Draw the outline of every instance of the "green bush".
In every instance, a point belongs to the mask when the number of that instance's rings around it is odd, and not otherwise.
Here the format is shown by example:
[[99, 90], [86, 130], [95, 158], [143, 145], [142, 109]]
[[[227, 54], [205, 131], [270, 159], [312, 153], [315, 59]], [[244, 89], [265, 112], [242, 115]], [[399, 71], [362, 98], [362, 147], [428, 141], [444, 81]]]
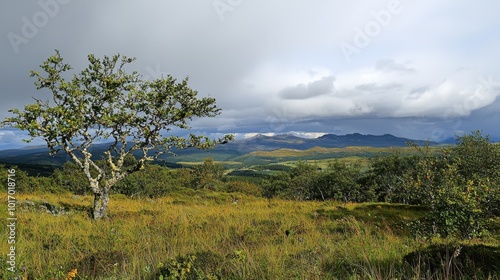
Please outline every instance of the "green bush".
[[442, 150], [440, 155], [431, 152], [429, 147], [416, 147], [419, 152], [415, 171], [410, 174], [405, 174], [405, 181], [412, 197], [430, 209], [429, 215], [422, 220], [422, 224], [428, 224], [425, 228], [430, 229], [427, 233], [431, 235], [448, 236], [468, 239], [480, 236], [483, 232], [487, 230], [486, 225], [489, 219], [497, 215], [499, 202], [499, 181], [497, 166], [493, 168], [487, 165], [500, 162], [500, 154], [496, 145], [489, 142], [488, 138], [482, 138], [478, 131], [472, 134], [463, 136], [457, 139], [458, 144], [454, 147]]
[[400, 203], [413, 204], [417, 203], [410, 193], [405, 180], [405, 176], [414, 172], [416, 163], [418, 162], [418, 157], [414, 156], [406, 156], [398, 153], [394, 153], [387, 156], [380, 156], [373, 158], [368, 171], [362, 179], [365, 186], [369, 186], [369, 190], [373, 191], [373, 199], [368, 198], [367, 200], [375, 200], [381, 202]]
[[165, 262], [158, 265], [155, 279], [176, 280], [216, 280], [221, 279], [217, 273], [220, 273], [223, 260], [220, 256], [212, 252], [206, 251], [204, 252], [197, 252], [197, 253], [170, 259]]
[[0, 178], [1, 182], [5, 182], [0, 188], [6, 193], [8, 186], [8, 170], [13, 170], [15, 175], [10, 178], [16, 181], [10, 181], [15, 184], [15, 192], [18, 193], [50, 192], [61, 192], [62, 190], [53, 184], [51, 180], [45, 177], [33, 177], [28, 175], [28, 173], [20, 169], [16, 166], [8, 166], [0, 165]]
[[173, 191], [175, 191], [181, 188], [179, 181], [179, 177], [177, 176], [176, 171], [170, 170], [168, 168], [152, 164], [150, 165], [146, 165], [144, 169], [140, 171], [131, 174], [115, 185], [111, 192], [118, 194], [123, 194], [129, 197], [137, 198], [148, 197], [153, 198], [163, 196]]
[[361, 186], [358, 183], [359, 178], [361, 177], [360, 168], [359, 166], [351, 166], [339, 161], [335, 161], [329, 164], [326, 170], [318, 173], [312, 191], [314, 199], [332, 199], [345, 202], [343, 203], [365, 201], [365, 195], [369, 195], [362, 192]]
[[51, 176], [53, 183], [61, 188], [69, 191], [77, 195], [85, 195], [91, 192], [89, 189], [89, 184], [87, 179], [84, 174], [81, 170], [75, 163], [71, 162], [66, 162], [62, 167], [55, 170]]
[[224, 172], [224, 168], [222, 164], [217, 163], [211, 158], [205, 158], [203, 163], [195, 168], [193, 180], [191, 186], [196, 189], [207, 189], [215, 191], [222, 189], [223, 185], [221, 181]]

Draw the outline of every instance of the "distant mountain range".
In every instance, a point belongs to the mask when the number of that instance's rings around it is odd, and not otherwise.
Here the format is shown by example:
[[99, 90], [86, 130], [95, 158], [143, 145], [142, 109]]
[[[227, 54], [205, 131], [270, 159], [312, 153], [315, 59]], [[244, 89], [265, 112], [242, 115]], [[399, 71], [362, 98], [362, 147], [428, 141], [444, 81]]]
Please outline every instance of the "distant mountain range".
[[[204, 157], [212, 157], [217, 160], [221, 160], [228, 161], [256, 151], [271, 151], [281, 149], [306, 150], [316, 147], [327, 148], [342, 148], [352, 146], [383, 147], [406, 147], [408, 142], [413, 142], [419, 145], [424, 145], [426, 141], [409, 139], [394, 136], [389, 134], [379, 135], [366, 135], [356, 133], [352, 134], [342, 135], [327, 134], [317, 138], [302, 138], [289, 134], [284, 134], [272, 136], [258, 135], [247, 139], [243, 139], [231, 142], [224, 145], [220, 145], [213, 149], [208, 151], [201, 151], [196, 149], [172, 150], [179, 156], [175, 157], [166, 154], [161, 160], [172, 162], [191, 162], [198, 161]], [[69, 156], [62, 152], [54, 156], [49, 156], [47, 147], [42, 146], [30, 147], [0, 151], [0, 163], [7, 163], [20, 165], [36, 165], [37, 170], [42, 167], [53, 166], [59, 166], [70, 160]], [[95, 157], [100, 157], [110, 144], [95, 144], [91, 151]], [[436, 145], [439, 143], [429, 142], [430, 145]]]
[[[265, 151], [285, 148], [301, 150], [309, 149], [314, 147], [333, 148], [342, 148], [352, 146], [387, 147], [406, 147], [408, 142], [413, 142], [419, 145], [424, 145], [427, 141], [419, 140], [415, 140], [393, 136], [389, 134], [379, 135], [367, 135], [356, 133], [344, 135], [326, 134], [317, 138], [303, 138], [288, 134], [283, 134], [271, 136], [259, 135], [246, 139], [231, 142], [225, 145], [218, 146], [214, 149], [217, 151], [231, 151], [243, 154], [255, 151]], [[439, 145], [435, 142], [429, 142], [430, 145]]]

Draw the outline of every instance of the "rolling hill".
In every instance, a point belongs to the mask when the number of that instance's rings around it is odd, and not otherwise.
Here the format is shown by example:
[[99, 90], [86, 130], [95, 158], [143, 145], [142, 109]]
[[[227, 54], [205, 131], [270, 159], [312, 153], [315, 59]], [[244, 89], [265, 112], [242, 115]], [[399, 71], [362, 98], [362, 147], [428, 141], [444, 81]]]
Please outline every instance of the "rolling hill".
[[[302, 138], [288, 134], [284, 134], [272, 136], [258, 135], [251, 138], [239, 140], [222, 145], [208, 151], [194, 149], [172, 150], [178, 156], [165, 155], [160, 159], [163, 163], [194, 162], [199, 162], [207, 157], [211, 157], [218, 161], [235, 162], [245, 165], [273, 163], [285, 160], [316, 159], [335, 158], [353, 156], [370, 157], [386, 148], [393, 147], [406, 147], [408, 142], [413, 142], [419, 145], [424, 145], [426, 141], [401, 138], [389, 134], [381, 135], [366, 135], [355, 133], [344, 135], [327, 134], [317, 138]], [[70, 160], [66, 154], [60, 153], [54, 156], [49, 156], [47, 147], [39, 146], [26, 148], [0, 151], [0, 163], [17, 165], [21, 168], [39, 170], [44, 166], [46, 170], [51, 170]], [[104, 143], [94, 145], [91, 151], [96, 158], [100, 158], [109, 145]], [[431, 146], [439, 143], [430, 142]]]

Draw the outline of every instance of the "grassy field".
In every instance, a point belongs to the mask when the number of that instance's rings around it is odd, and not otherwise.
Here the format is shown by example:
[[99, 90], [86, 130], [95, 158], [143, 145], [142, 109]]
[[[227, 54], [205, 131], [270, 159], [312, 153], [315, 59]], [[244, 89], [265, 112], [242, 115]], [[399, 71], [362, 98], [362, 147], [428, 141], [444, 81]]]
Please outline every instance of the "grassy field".
[[[416, 150], [412, 147], [376, 147], [354, 146], [340, 148], [333, 148], [315, 147], [305, 150], [289, 149], [285, 148], [266, 151], [255, 151], [241, 156], [225, 157], [213, 157], [216, 161], [223, 164], [228, 168], [241, 168], [259, 166], [280, 164], [289, 165], [294, 165], [298, 161], [303, 161], [318, 164], [319, 167], [324, 167], [333, 160], [340, 160], [349, 163], [358, 163], [363, 166], [367, 166], [370, 159], [377, 156], [385, 156], [396, 153], [403, 155], [415, 154]], [[186, 166], [191, 166], [194, 164], [203, 162], [203, 158], [212, 156], [208, 153], [203, 155], [195, 155], [198, 157], [180, 157], [176, 159], [176, 163]], [[429, 147], [433, 151], [438, 152], [440, 147]]]
[[333, 148], [315, 147], [308, 149], [304, 150], [286, 149], [280, 149], [269, 151], [258, 151], [250, 153], [250, 155], [265, 157], [301, 157], [312, 156], [322, 154], [327, 154], [331, 156], [333, 154], [348, 154], [352, 155], [359, 154], [367, 154], [371, 155], [376, 154], [381, 154], [397, 152], [403, 153], [411, 153], [415, 151], [410, 147], [387, 147], [379, 148], [375, 147], [353, 146], [342, 148]]
[[[86, 212], [92, 201], [91, 196], [76, 196], [69, 194], [46, 194], [18, 195], [16, 238], [17, 268], [25, 267], [25, 274], [31, 279], [68, 279], [68, 272], [76, 268], [79, 274], [73, 279], [172, 279], [164, 276], [178, 274], [178, 279], [438, 279], [447, 273], [430, 274], [403, 261], [403, 256], [430, 244], [411, 235], [404, 224], [425, 214], [425, 208], [405, 205], [377, 204], [341, 204], [333, 202], [305, 202], [263, 199], [245, 195], [186, 190], [169, 197], [152, 200], [133, 200], [120, 195], [111, 196], [109, 219], [95, 222], [91, 220]], [[484, 244], [499, 247], [499, 236], [493, 234], [485, 239], [468, 241], [468, 244]], [[3, 253], [10, 249], [6, 241], [0, 244]], [[0, 205], [2, 216], [7, 212], [7, 203]], [[6, 260], [2, 258], [1, 273], [5, 273]], [[54, 215], [45, 210], [52, 207], [60, 214]], [[6, 195], [1, 195], [0, 200], [7, 201]], [[433, 240], [439, 244], [446, 241]]]
[[[310, 159], [312, 160], [350, 157], [357, 156], [355, 157], [371, 158], [378, 155], [388, 155], [394, 153], [406, 154], [406, 155], [415, 153], [415, 149], [411, 147], [386, 147], [380, 148], [376, 147], [350, 146], [351, 147], [337, 148], [314, 147], [306, 150], [286, 149], [278, 149], [270, 151], [255, 151], [240, 157], [239, 160], [244, 162], [246, 158], [256, 158], [272, 160], [279, 160], [286, 159], [293, 160]], [[439, 150], [435, 147], [432, 147], [433, 150]]]
[[[346, 163], [348, 165], [359, 165], [362, 170], [364, 170], [368, 167], [370, 162], [370, 158], [366, 158], [357, 156], [348, 156], [350, 157], [346, 157], [335, 159], [322, 159], [314, 160], [316, 159], [308, 160], [304, 160], [303, 162], [314, 165], [318, 167], [323, 169], [327, 169], [328, 165], [335, 161], [336, 160], [340, 162]], [[280, 164], [285, 165], [289, 167], [293, 167], [297, 166], [297, 161], [285, 161], [280, 163]]]

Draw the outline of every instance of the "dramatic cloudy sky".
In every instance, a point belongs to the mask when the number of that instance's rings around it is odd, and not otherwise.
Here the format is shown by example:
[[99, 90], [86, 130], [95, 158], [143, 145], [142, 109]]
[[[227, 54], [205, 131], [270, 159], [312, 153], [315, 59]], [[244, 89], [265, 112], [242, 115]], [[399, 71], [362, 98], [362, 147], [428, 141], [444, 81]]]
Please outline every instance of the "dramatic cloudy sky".
[[[67, 62], [79, 70], [86, 65], [86, 56], [91, 53], [100, 56], [119, 53], [139, 58], [132, 67], [151, 79], [167, 72], [180, 79], [190, 75], [191, 86], [203, 95], [215, 97], [223, 113], [215, 119], [193, 121], [193, 130], [210, 133], [241, 133], [266, 132], [283, 133], [291, 131], [306, 132], [391, 134], [411, 138], [441, 140], [460, 132], [481, 129], [495, 138], [500, 138], [500, 70], [500, 3], [496, 0], [473, 1], [459, 0], [422, 1], [396, 0], [345, 1], [335, 0], [300, 1], [296, 0], [147, 0], [141, 1], [119, 0], [40, 0], [36, 1], [3, 1], [1, 11], [0, 119], [9, 116], [8, 109], [33, 102], [31, 96], [43, 96], [47, 94], [35, 90], [29, 70], [35, 69], [58, 48]], [[19, 132], [0, 129], [0, 148], [18, 141]]]

